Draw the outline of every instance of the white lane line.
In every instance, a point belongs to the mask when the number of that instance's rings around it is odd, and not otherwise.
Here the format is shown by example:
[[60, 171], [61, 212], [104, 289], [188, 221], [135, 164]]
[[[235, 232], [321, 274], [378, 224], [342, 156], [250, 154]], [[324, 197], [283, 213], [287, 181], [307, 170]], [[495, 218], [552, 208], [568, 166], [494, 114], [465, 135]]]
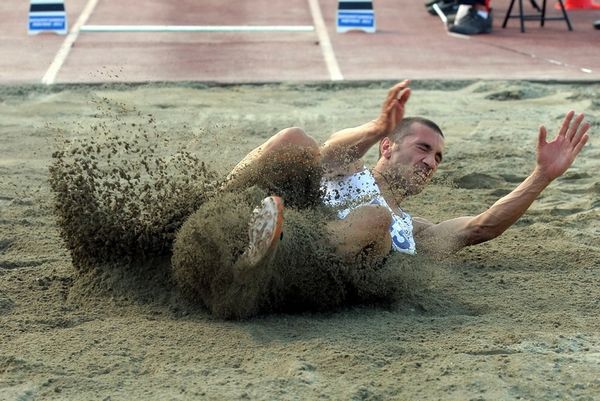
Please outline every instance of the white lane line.
[[313, 21], [318, 37], [320, 45], [331, 80], [336, 81], [342, 80], [344, 79], [341, 72], [333, 50], [333, 49], [321, 11], [318, 0], [308, 0], [309, 5], [313, 19]]
[[[485, 42], [479, 41], [474, 36], [473, 39], [479, 43], [484, 44], [487, 46], [498, 48], [506, 51], [529, 57], [533, 59], [540, 60], [544, 62], [562, 67], [569, 68], [573, 68], [578, 70], [584, 73], [592, 73], [593, 71], [591, 69], [574, 65], [569, 63], [558, 60], [551, 59], [536, 55], [536, 54], [523, 51], [506, 46], [494, 44], [488, 41]], [[468, 35], [467, 38], [471, 38]]]
[[68, 56], [71, 49], [79, 34], [81, 26], [85, 24], [91, 15], [99, 0], [88, 0], [88, 1], [82, 12], [74, 25], [63, 42], [54, 59], [43, 77], [41, 82], [44, 84], [51, 85], [55, 82], [57, 74]]
[[81, 27], [80, 32], [92, 33], [93, 32], [312, 32], [315, 30], [313, 26], [275, 26], [241, 25], [239, 26], [233, 25], [145, 25], [85, 25]]

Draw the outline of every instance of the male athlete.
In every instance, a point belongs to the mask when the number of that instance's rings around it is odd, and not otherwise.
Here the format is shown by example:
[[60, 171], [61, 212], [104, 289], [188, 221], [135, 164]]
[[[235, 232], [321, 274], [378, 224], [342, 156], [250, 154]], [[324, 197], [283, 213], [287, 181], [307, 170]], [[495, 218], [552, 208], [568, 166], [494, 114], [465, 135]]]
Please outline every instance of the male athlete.
[[[330, 231], [340, 253], [348, 257], [360, 254], [367, 248], [371, 252], [383, 254], [395, 251], [411, 254], [417, 252], [455, 252], [466, 246], [478, 244], [497, 237], [518, 220], [542, 191], [554, 180], [567, 170], [588, 140], [589, 123], [585, 122], [583, 113], [575, 117], [573, 112], [568, 112], [555, 138], [551, 142], [546, 141], [547, 132], [545, 126], [540, 126], [537, 147], [536, 166], [530, 175], [515, 189], [478, 216], [460, 217], [435, 224], [421, 218], [412, 217], [401, 209], [400, 204], [408, 196], [419, 193], [431, 179], [443, 159], [444, 136], [440, 128], [431, 121], [420, 117], [404, 118], [405, 107], [411, 92], [408, 81], [403, 81], [390, 89], [378, 118], [360, 126], [343, 130], [334, 134], [321, 146], [299, 128], [285, 128], [249, 154], [230, 174], [233, 183], [240, 171], [265, 160], [277, 158], [277, 153], [292, 146], [306, 150], [305, 155], [312, 157], [323, 167], [325, 173], [322, 182], [325, 202], [340, 209], [339, 220], [330, 223]], [[275, 234], [281, 232], [276, 218], [281, 212], [281, 197], [269, 197], [263, 206], [265, 214], [269, 209]], [[272, 252], [279, 237], [266, 232], [263, 238], [263, 244], [250, 247], [253, 253]], [[361, 158], [375, 145], [379, 146], [380, 158], [373, 167], [367, 168]]]
[[[207, 202], [182, 226], [175, 244], [172, 263], [176, 280], [195, 294], [219, 317], [239, 318], [270, 310], [315, 309], [340, 305], [353, 296], [364, 292], [361, 275], [373, 266], [377, 269], [391, 252], [444, 255], [497, 237], [515, 222], [548, 185], [567, 170], [588, 140], [589, 124], [583, 121], [584, 116], [568, 112], [554, 139], [548, 143], [546, 127], [540, 126], [535, 169], [517, 188], [477, 216], [460, 217], [435, 224], [410, 215], [401, 209], [401, 202], [408, 196], [419, 193], [430, 180], [443, 159], [444, 135], [436, 123], [421, 117], [404, 118], [405, 107], [411, 93], [408, 80], [391, 87], [378, 118], [357, 127], [345, 129], [334, 134], [321, 146], [299, 128], [284, 129], [247, 155], [230, 173], [220, 196]], [[380, 156], [374, 166], [367, 168], [361, 158], [377, 144]], [[318, 220], [311, 215], [319, 212], [323, 203], [329, 206]], [[260, 188], [261, 201], [256, 199], [249, 188]]]

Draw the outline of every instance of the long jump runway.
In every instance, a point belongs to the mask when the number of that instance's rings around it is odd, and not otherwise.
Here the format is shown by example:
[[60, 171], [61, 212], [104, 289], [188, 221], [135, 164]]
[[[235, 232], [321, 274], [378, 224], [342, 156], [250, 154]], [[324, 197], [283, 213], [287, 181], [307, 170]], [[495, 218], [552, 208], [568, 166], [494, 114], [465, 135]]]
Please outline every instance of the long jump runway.
[[[21, 0], [4, 0], [0, 5], [6, 23], [0, 24], [0, 83], [134, 82], [149, 81], [202, 81], [235, 82], [356, 80], [389, 79], [517, 79], [594, 81], [600, 79], [600, 30], [593, 29], [592, 22], [600, 17], [600, 10], [572, 10], [569, 15], [575, 31], [569, 32], [564, 21], [548, 21], [542, 29], [537, 21], [526, 21], [526, 33], [520, 33], [518, 20], [510, 20], [506, 29], [500, 27], [510, 0], [493, 0], [494, 26], [492, 34], [469, 37], [448, 34], [440, 19], [426, 13], [422, 0], [374, 0], [377, 33], [352, 32], [342, 34], [336, 33], [335, 20], [338, 1], [332, 0], [230, 0], [194, 0], [127, 2], [112, 0], [65, 0], [70, 32], [65, 36], [50, 34], [27, 36], [28, 3]], [[555, 16], [559, 13], [552, 6], [548, 16]]]

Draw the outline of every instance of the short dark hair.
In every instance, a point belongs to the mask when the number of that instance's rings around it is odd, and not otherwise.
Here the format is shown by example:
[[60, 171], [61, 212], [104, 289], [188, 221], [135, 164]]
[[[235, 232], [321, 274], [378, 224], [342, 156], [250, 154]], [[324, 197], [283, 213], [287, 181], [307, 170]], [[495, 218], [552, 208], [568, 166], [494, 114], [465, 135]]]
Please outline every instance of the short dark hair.
[[396, 143], [400, 143], [402, 139], [410, 133], [410, 129], [415, 123], [419, 123], [431, 129], [439, 134], [444, 139], [444, 134], [438, 125], [434, 122], [428, 119], [423, 117], [416, 116], [414, 117], [407, 117], [402, 119], [390, 136], [391, 140]]

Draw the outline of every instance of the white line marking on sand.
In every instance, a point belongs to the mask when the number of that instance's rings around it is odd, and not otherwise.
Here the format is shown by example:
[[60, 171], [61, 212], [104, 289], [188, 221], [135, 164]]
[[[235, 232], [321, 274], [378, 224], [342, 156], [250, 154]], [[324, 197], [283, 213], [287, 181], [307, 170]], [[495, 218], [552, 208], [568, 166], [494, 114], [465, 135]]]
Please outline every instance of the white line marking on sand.
[[308, 0], [309, 5], [313, 19], [313, 22], [318, 36], [320, 45], [331, 80], [336, 81], [344, 79], [341, 72], [333, 50], [333, 49], [321, 11], [318, 0]]
[[315, 30], [313, 26], [262, 26], [242, 25], [238, 26], [232, 25], [201, 25], [197, 26], [193, 25], [85, 25], [81, 27], [80, 32], [312, 32]]
[[97, 4], [98, 0], [88, 0], [86, 5], [72, 29], [71, 29], [57, 53], [53, 61], [43, 77], [41, 82], [44, 84], [51, 85], [55, 82], [57, 74], [68, 56], [71, 49], [79, 34], [80, 28], [89, 18]]

